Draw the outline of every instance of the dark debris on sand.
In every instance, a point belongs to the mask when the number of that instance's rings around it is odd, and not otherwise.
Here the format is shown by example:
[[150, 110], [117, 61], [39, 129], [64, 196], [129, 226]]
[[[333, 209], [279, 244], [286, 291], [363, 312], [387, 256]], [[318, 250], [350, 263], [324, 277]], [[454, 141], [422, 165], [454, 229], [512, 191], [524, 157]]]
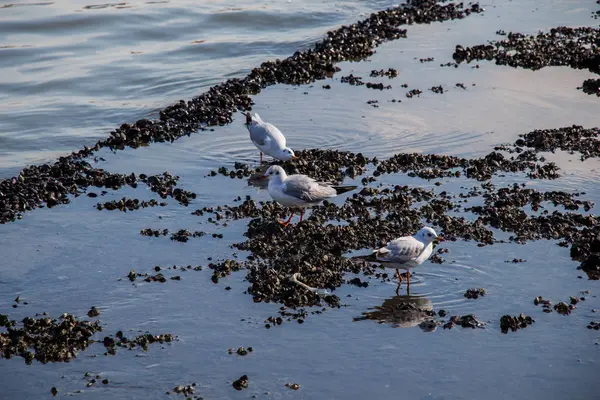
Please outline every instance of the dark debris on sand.
[[581, 90], [585, 93], [589, 95], [595, 95], [600, 97], [600, 79], [586, 79], [582, 84], [582, 86], [576, 89]]
[[539, 306], [537, 305], [542, 305], [543, 312], [550, 313], [552, 312], [552, 303], [549, 299], [545, 299], [541, 296], [537, 296], [534, 300], [534, 305]]
[[233, 260], [228, 259], [218, 263], [211, 263], [207, 266], [214, 271], [213, 272], [211, 279], [214, 283], [218, 283], [219, 279], [227, 276], [231, 274], [231, 272], [235, 272], [240, 270], [244, 267], [240, 262]]
[[[140, 181], [148, 186], [163, 199], [171, 197], [177, 200], [181, 205], [187, 205], [191, 199], [197, 197], [194, 193], [175, 187], [179, 178], [166, 172], [162, 174], [153, 176], [129, 174], [113, 174], [100, 169], [95, 169], [87, 162], [83, 160], [76, 160], [66, 157], [61, 157], [58, 162], [52, 165], [33, 166], [25, 168], [18, 176], [0, 182], [0, 223], [8, 222], [20, 217], [21, 213], [40, 207], [53, 207], [57, 205], [69, 203], [69, 195], [77, 197], [82, 194], [84, 189], [92, 186], [117, 190], [124, 186], [137, 187]], [[97, 204], [98, 209], [108, 209], [133, 210], [145, 206], [138, 200], [124, 199], [117, 201]], [[147, 206], [154, 206], [155, 199], [143, 204]]]
[[450, 317], [449, 321], [443, 325], [443, 329], [450, 329], [456, 325], [460, 326], [464, 328], [473, 328], [471, 329], [480, 328], [484, 328], [486, 323], [478, 320], [474, 314], [470, 314], [463, 316], [454, 316]]
[[123, 197], [120, 201], [114, 200], [102, 203], [98, 203], [95, 207], [99, 210], [119, 210], [124, 212], [129, 211], [137, 210], [141, 208], [145, 208], [159, 206], [165, 206], [168, 204], [165, 202], [159, 202], [154, 199], [147, 201], [141, 201], [138, 199], [130, 199]]
[[[262, 89], [278, 83], [299, 85], [330, 77], [339, 70], [334, 64], [343, 61], [355, 61], [365, 59], [374, 53], [374, 48], [386, 41], [394, 40], [406, 36], [406, 30], [398, 27], [404, 25], [429, 23], [462, 18], [483, 11], [477, 3], [471, 4], [439, 3], [435, 0], [412, 0], [408, 5], [398, 6], [374, 13], [364, 20], [331, 31], [312, 48], [302, 51], [298, 51], [288, 58], [264, 62], [243, 78], [233, 78], [212, 87], [208, 91], [189, 101], [182, 100], [161, 110], [157, 120], [142, 119], [131, 124], [127, 123], [112, 131], [108, 138], [65, 157], [52, 164], [27, 167], [16, 177], [0, 181], [0, 223], [5, 223], [21, 217], [22, 213], [45, 204], [49, 207], [69, 202], [69, 195], [77, 195], [90, 186], [113, 188], [123, 186], [131, 177], [108, 173], [83, 160], [103, 148], [116, 150], [128, 147], [136, 148], [154, 142], [170, 142], [199, 130], [204, 130], [211, 126], [224, 125], [233, 121], [233, 114], [238, 110], [250, 110], [252, 106], [250, 95], [258, 94]], [[185, 205], [189, 202], [190, 193], [173, 191], [173, 196]]]
[[132, 269], [127, 276], [130, 282], [135, 282], [138, 278], [142, 278], [146, 282], [155, 282], [166, 283], [169, 279], [175, 281], [181, 281], [181, 275], [170, 275], [166, 272], [177, 272], [198, 271], [202, 271], [202, 266], [194, 266], [190, 265], [184, 266], [178, 266], [174, 265], [171, 267], [162, 267], [157, 265], [152, 269], [157, 274], [149, 273], [139, 273]]
[[150, 333], [145, 333], [137, 336], [131, 339], [126, 337], [122, 331], [118, 331], [114, 336], [107, 336], [102, 340], [103, 344], [107, 350], [105, 355], [115, 355], [117, 348], [122, 348], [131, 350], [140, 348], [145, 351], [147, 351], [150, 344], [160, 343], [158, 344], [170, 343], [175, 340], [177, 340], [177, 336], [170, 334], [164, 334], [154, 335]]
[[[498, 41], [493, 41], [489, 44], [466, 47], [457, 44], [453, 57], [456, 62], [460, 63], [464, 61], [468, 63], [474, 60], [495, 60], [496, 64], [536, 70], [549, 66], [566, 66], [576, 69], [587, 69], [592, 73], [600, 74], [600, 53], [598, 52], [600, 40], [600, 29], [588, 27], [573, 28], [569, 27], [551, 28], [548, 32], [535, 35], [527, 35], [511, 32], [507, 34], [505, 39]], [[588, 93], [598, 94], [597, 82], [593, 80], [586, 80], [582, 87]]]
[[509, 329], [514, 332], [520, 329], [523, 329], [535, 322], [534, 319], [521, 313], [517, 318], [516, 316], [504, 315], [500, 320], [500, 326], [501, 330], [504, 334], [508, 333]]
[[72, 315], [66, 313], [57, 319], [52, 319], [46, 316], [35, 318], [28, 317], [23, 319], [19, 328], [15, 320], [9, 320], [6, 315], [0, 315], [0, 327], [6, 328], [6, 332], [0, 333], [0, 357], [9, 359], [16, 355], [24, 358], [27, 364], [31, 364], [34, 359], [42, 363], [55, 362], [68, 362], [75, 358], [78, 352], [86, 349], [91, 342], [92, 335], [102, 330], [99, 321], [81, 321]]
[[573, 125], [573, 126], [551, 129], [535, 130], [523, 135], [515, 143], [517, 152], [522, 147], [532, 148], [537, 152], [554, 152], [558, 150], [566, 151], [572, 154], [576, 152], [581, 155], [581, 161], [592, 157], [596, 158], [600, 156], [600, 128], [591, 128], [587, 129], [581, 126]]
[[571, 314], [571, 311], [576, 308], [574, 304], [568, 304], [564, 302], [560, 302], [555, 305], [554, 306], [554, 310], [558, 313], [562, 315], [567, 315]]
[[486, 293], [485, 289], [481, 288], [470, 288], [472, 289], [468, 289], [464, 294], [464, 298], [465, 297], [468, 299], [477, 299], [486, 295]]
[[243, 389], [248, 387], [249, 383], [249, 379], [247, 375], [242, 375], [239, 379], [236, 380], [232, 383], [232, 387], [237, 390], [240, 391]]
[[[195, 396], [196, 383], [190, 383], [192, 384], [184, 385], [180, 385], [176, 386], [171, 390], [175, 394], [181, 394], [187, 398], [185, 399], [201, 399], [201, 397]], [[171, 394], [168, 391], [167, 394]]]
[[[590, 280], [600, 280], [600, 253], [595, 252], [588, 255], [580, 265], [578, 268], [584, 271], [588, 276]], [[588, 250], [591, 246], [589, 242], [579, 241], [578, 243], [577, 251], [578, 256], [584, 246], [587, 248], [585, 251], [587, 254]], [[591, 240], [592, 244], [600, 239], [597, 237]], [[571, 250], [572, 255], [573, 253], [573, 249], [574, 245]]]

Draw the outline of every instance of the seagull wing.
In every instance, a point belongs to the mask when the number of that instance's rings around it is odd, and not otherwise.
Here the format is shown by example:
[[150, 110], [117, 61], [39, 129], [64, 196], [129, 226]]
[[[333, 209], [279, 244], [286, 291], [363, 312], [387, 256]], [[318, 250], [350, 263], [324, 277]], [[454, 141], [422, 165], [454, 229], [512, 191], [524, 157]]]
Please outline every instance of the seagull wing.
[[261, 146], [265, 146], [270, 139], [267, 131], [263, 125], [256, 123], [253, 119], [253, 122], [247, 126], [250, 136], [251, 140], [256, 144]]
[[256, 112], [247, 126], [249, 131], [251, 140], [261, 146], [271, 146], [270, 142], [274, 142], [276, 146], [282, 149], [286, 147], [286, 139], [279, 129], [272, 124], [263, 121]]
[[266, 122], [264, 126], [267, 133], [268, 138], [274, 142], [278, 148], [283, 149], [286, 147], [286, 139], [285, 137], [279, 129], [272, 124]]
[[425, 247], [424, 243], [423, 243], [411, 236], [401, 237], [389, 242], [386, 247], [383, 247], [375, 252], [377, 260], [384, 262], [388, 262], [401, 264], [413, 261], [422, 253]]
[[282, 192], [288, 195], [310, 203], [316, 203], [331, 197], [335, 197], [337, 194], [335, 190], [328, 185], [317, 182], [313, 179], [305, 175], [292, 175], [287, 178], [283, 184]]

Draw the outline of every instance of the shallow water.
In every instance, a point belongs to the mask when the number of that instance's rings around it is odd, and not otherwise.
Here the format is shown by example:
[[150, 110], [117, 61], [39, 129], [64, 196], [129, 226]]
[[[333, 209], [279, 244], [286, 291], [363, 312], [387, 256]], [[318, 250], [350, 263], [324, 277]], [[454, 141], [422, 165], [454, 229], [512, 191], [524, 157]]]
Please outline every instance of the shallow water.
[[[162, 348], [154, 344], [147, 352], [118, 350], [116, 356], [104, 356], [101, 342], [93, 345], [70, 364], [26, 365], [21, 358], [0, 361], [0, 374], [5, 377], [2, 395], [9, 399], [42, 398], [55, 385], [61, 395], [83, 389], [80, 398], [157, 399], [178, 384], [198, 383], [196, 394], [208, 398], [416, 398], [421, 399], [508, 398], [593, 399], [598, 392], [599, 332], [585, 329], [590, 320], [598, 320], [598, 281], [588, 281], [564, 248], [547, 241], [481, 247], [462, 241], [445, 243], [444, 265], [426, 263], [416, 270], [410, 293], [435, 310], [444, 309], [451, 315], [474, 314], [489, 324], [484, 330], [456, 328], [425, 333], [417, 327], [397, 328], [371, 320], [352, 321], [395, 297], [395, 283], [371, 279], [367, 288], [344, 285], [335, 292], [347, 306], [309, 317], [302, 325], [290, 322], [266, 331], [263, 320], [277, 312], [279, 304], [253, 303], [241, 270], [213, 285], [210, 270], [181, 272], [182, 281], [131, 284], [125, 277], [129, 271], [150, 272], [155, 265], [207, 265], [207, 258], [231, 258], [231, 244], [240, 242], [248, 221], [240, 220], [219, 228], [189, 213], [204, 206], [232, 204], [235, 197], [250, 195], [256, 200], [269, 200], [267, 193], [248, 186], [244, 180], [205, 176], [210, 170], [239, 160], [256, 164], [258, 157], [239, 118], [233, 124], [164, 144], [112, 153], [103, 150], [98, 166], [113, 172], [157, 174], [167, 170], [181, 177], [180, 186], [199, 195], [187, 209], [170, 200], [169, 205], [124, 213], [95, 210], [95, 203], [124, 197], [153, 198], [145, 187], [123, 189], [96, 199], [81, 196], [68, 205], [29, 212], [18, 222], [1, 226], [0, 311], [17, 320], [44, 311], [56, 317], [66, 311], [82, 317], [93, 304], [100, 308], [105, 335], [127, 330], [177, 334], [180, 340]], [[0, 8], [0, 29], [8, 46], [35, 46], [1, 50], [0, 68], [14, 75], [0, 75], [0, 176], [10, 176], [27, 163], [45, 160], [105, 137], [114, 126], [151, 114], [174, 100], [190, 98], [226, 76], [238, 76], [267, 58], [287, 56], [317, 40], [328, 28], [360, 19], [360, 13], [392, 5], [385, 2], [180, 2], [83, 8], [93, 3]], [[333, 79], [299, 87], [273, 85], [254, 98], [256, 112], [281, 128], [293, 148], [340, 148], [382, 158], [403, 151], [436, 152], [469, 157], [480, 156], [530, 130], [578, 124], [589, 127], [598, 125], [598, 100], [574, 89], [592, 74], [558, 67], [535, 72], [495, 66], [486, 62], [452, 68], [438, 66], [451, 60], [454, 46], [485, 43], [499, 29], [530, 33], [560, 25], [592, 25], [593, 1], [522, 1], [484, 3], [487, 12], [461, 21], [408, 27], [408, 38], [384, 44], [368, 62], [344, 63]], [[599, 160], [578, 161], [578, 156], [561, 153], [548, 156], [563, 168], [563, 177], [555, 181], [535, 181], [509, 175], [494, 178], [495, 183], [525, 182], [538, 190], [587, 191], [583, 198], [600, 202]], [[441, 186], [402, 174], [382, 176], [376, 184], [404, 184], [457, 193], [478, 183], [467, 179], [440, 179]], [[223, 240], [207, 236], [182, 243], [141, 236], [139, 230], [150, 227], [224, 233]], [[586, 290], [591, 292], [571, 315], [546, 314], [532, 302], [539, 294], [557, 303]], [[497, 324], [501, 316], [525, 312], [537, 321], [526, 329], [503, 336]], [[339, 83], [340, 77], [350, 73], [392, 85], [392, 89], [380, 91]], [[83, 374], [89, 371], [109, 378], [110, 384], [86, 388]], [[368, 78], [371, 69], [399, 68], [398, 78]], [[469, 287], [485, 287], [488, 296], [467, 301], [462, 294]], [[250, 377], [250, 387], [238, 393], [230, 383], [245, 373]], [[227, 354], [228, 347], [253, 346], [254, 352], [245, 357]], [[405, 92], [416, 87], [423, 91], [419, 98], [406, 99]], [[30, 305], [9, 308], [17, 294]], [[427, 89], [440, 84], [448, 91], [437, 95]], [[302, 386], [296, 393], [283, 385], [295, 381]], [[379, 100], [379, 109], [365, 103], [370, 99]], [[435, 57], [435, 62], [419, 63], [425, 57]], [[525, 263], [504, 262], [521, 257]]]

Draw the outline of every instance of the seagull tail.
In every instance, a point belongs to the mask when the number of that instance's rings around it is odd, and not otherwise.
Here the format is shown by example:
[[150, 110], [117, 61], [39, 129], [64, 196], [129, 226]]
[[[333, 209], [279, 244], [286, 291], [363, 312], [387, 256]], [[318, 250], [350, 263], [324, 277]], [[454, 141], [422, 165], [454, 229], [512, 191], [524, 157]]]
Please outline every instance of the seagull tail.
[[344, 186], [332, 186], [332, 188], [336, 190], [336, 194], [338, 195], [344, 193], [357, 189], [358, 186], [354, 185], [348, 185]]
[[376, 262], [378, 261], [376, 257], [376, 252], [373, 252], [373, 253], [366, 255], [355, 256], [351, 257], [351, 260], [359, 260], [371, 262]]
[[253, 117], [254, 120], [258, 123], [263, 124], [264, 122], [261, 118], [258, 113], [255, 113]]
[[249, 125], [251, 124], [253, 119], [251, 114], [249, 113], [251, 112], [242, 112], [242, 113], [245, 117], [245, 125]]

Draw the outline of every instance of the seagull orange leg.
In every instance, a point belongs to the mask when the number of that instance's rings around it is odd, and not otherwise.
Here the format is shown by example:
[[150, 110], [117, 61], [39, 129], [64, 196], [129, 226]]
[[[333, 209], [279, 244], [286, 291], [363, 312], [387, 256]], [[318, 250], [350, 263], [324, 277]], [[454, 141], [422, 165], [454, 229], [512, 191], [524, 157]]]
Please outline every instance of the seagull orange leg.
[[288, 226], [291, 220], [295, 213], [295, 211], [296, 210], [292, 209], [292, 212], [290, 216], [287, 221], [283, 222], [285, 221], [278, 220], [279, 223], [285, 226]]
[[303, 216], [304, 211], [302, 210], [304, 209], [300, 208], [300, 222], [302, 222]]
[[263, 154], [264, 153], [260, 152], [260, 162], [262, 165], [263, 161]]
[[410, 290], [410, 272], [411, 271], [407, 270], [407, 290]]
[[398, 279], [398, 286], [400, 286], [400, 285], [403, 280], [403, 279], [398, 269], [396, 271], [396, 275]]

